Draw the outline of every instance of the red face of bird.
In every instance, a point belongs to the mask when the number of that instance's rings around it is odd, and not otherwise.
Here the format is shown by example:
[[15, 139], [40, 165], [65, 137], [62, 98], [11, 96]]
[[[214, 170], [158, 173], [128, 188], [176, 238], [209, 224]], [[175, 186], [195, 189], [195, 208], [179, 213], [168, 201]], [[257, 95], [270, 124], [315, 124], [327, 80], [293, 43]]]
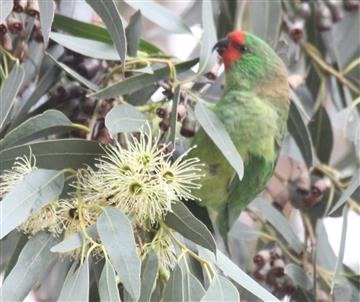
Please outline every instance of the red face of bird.
[[250, 52], [250, 48], [246, 44], [245, 37], [245, 33], [241, 31], [233, 31], [228, 34], [227, 37], [220, 40], [214, 45], [213, 50], [217, 50], [217, 51], [222, 58], [226, 69], [227, 70], [237, 61], [241, 58], [244, 53]]

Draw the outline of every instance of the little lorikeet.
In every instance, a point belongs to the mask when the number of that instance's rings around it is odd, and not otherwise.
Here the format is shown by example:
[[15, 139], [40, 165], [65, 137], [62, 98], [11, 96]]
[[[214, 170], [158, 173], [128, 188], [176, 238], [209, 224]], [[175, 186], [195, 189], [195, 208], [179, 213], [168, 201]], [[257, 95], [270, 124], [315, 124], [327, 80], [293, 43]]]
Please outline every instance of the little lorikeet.
[[279, 152], [287, 130], [287, 121], [289, 109], [289, 88], [287, 76], [287, 69], [282, 61], [268, 44], [258, 37], [247, 32], [239, 31], [234, 31], [218, 42], [214, 47], [221, 57], [225, 66], [225, 87], [222, 97], [212, 108], [225, 127], [244, 162], [244, 178], [240, 181], [234, 170], [217, 147], [203, 129], [199, 129], [193, 140], [193, 145], [199, 146], [192, 151], [191, 156], [197, 156], [205, 165], [205, 176], [202, 182], [202, 188], [195, 193], [202, 200], [200, 204], [217, 213], [217, 223], [221, 233], [224, 238], [241, 211], [262, 191], [272, 175]]

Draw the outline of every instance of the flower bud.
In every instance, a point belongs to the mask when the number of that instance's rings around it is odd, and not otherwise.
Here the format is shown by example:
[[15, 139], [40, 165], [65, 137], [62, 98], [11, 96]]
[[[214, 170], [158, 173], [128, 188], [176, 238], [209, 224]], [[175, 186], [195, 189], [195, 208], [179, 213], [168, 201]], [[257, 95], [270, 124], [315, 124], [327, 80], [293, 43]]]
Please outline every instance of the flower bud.
[[22, 13], [24, 11], [28, 1], [26, 0], [14, 0], [14, 2], [13, 11], [18, 13]]
[[9, 34], [10, 33], [5, 33], [4, 35], [0, 35], [0, 44], [6, 51], [11, 52], [13, 49], [12, 40]]
[[324, 4], [324, 2], [319, 0], [318, 2], [317, 0], [315, 7], [315, 11], [317, 26], [320, 31], [326, 31], [331, 29], [333, 23], [332, 18], [331, 12], [328, 6]]
[[277, 260], [273, 261], [271, 270], [271, 274], [277, 278], [284, 276], [284, 272], [285, 264], [284, 260], [280, 259], [275, 259]]
[[311, 14], [311, 7], [309, 3], [307, 2], [302, 2], [299, 6], [298, 11], [300, 16], [305, 19], [309, 18]]
[[360, 4], [358, 0], [344, 0], [343, 3], [345, 10], [350, 11], [355, 11], [359, 9]]
[[187, 115], [182, 122], [182, 125], [180, 130], [180, 134], [185, 137], [191, 137], [195, 135], [196, 129], [196, 120], [192, 117], [193, 116]]
[[271, 261], [274, 261], [281, 258], [282, 256], [282, 250], [278, 247], [277, 246], [275, 247], [270, 251]]
[[334, 0], [327, 0], [327, 3], [329, 7], [331, 12], [332, 20], [334, 23], [338, 22], [343, 19], [344, 15], [339, 5], [338, 1]]
[[35, 17], [39, 15], [39, 11], [38, 0], [29, 0], [28, 3], [27, 7], [26, 12], [29, 16]]
[[100, 60], [95, 59], [91, 58], [85, 58], [82, 63], [80, 63], [77, 67], [78, 72], [86, 78], [89, 79], [93, 77], [97, 72], [101, 66], [101, 64]]
[[164, 118], [161, 122], [160, 120], [159, 126], [162, 131], [166, 132], [170, 127], [170, 119], [168, 118]]
[[0, 23], [0, 36], [2, 36], [6, 34], [8, 30], [6, 23]]
[[156, 111], [156, 115], [160, 118], [165, 118], [167, 114], [167, 112], [166, 108], [160, 107], [161, 108], [157, 108]]
[[92, 114], [95, 108], [96, 104], [96, 100], [93, 98], [86, 98], [84, 102], [82, 104], [82, 109], [85, 114], [90, 115]]
[[294, 22], [289, 25], [289, 33], [293, 40], [296, 42], [300, 41], [303, 37], [304, 33], [304, 27], [305, 23], [304, 19], [296, 19]]
[[265, 279], [271, 268], [271, 266], [269, 262], [266, 262], [262, 268], [257, 270], [253, 273], [254, 277], [255, 278], [260, 281], [266, 280]]
[[7, 26], [10, 32], [14, 34], [16, 34], [20, 33], [23, 29], [23, 25], [21, 21], [21, 20], [11, 17], [10, 16], [7, 20]]
[[253, 263], [255, 264], [258, 269], [262, 268], [265, 264], [266, 263], [270, 262], [270, 252], [271, 251], [263, 249], [265, 250], [260, 250], [253, 258]]
[[183, 104], [179, 104], [177, 108], [177, 121], [181, 121], [186, 117], [187, 111], [187, 107]]
[[107, 144], [111, 143], [112, 139], [109, 133], [107, 128], [106, 127], [102, 127], [99, 131], [97, 137], [97, 141], [102, 144]]

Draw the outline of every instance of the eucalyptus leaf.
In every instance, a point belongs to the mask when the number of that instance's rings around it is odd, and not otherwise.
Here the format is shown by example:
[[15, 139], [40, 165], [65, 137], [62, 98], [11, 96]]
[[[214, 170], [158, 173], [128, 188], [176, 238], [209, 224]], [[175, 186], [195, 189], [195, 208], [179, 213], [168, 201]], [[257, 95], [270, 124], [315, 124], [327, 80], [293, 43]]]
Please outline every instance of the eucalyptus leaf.
[[0, 222], [0, 239], [1, 239], [20, 224], [24, 222], [31, 212], [36, 211], [47, 204], [51, 202], [61, 194], [64, 183], [64, 177], [62, 172], [51, 170], [38, 169], [32, 171], [25, 175], [21, 181], [7, 194], [5, 196], [0, 204], [0, 211], [2, 214], [2, 218]]
[[313, 163], [313, 157], [311, 137], [309, 132], [299, 111], [296, 105], [291, 101], [290, 107], [289, 116], [287, 124], [289, 132], [294, 139], [308, 168], [312, 167]]
[[313, 282], [312, 281], [300, 266], [297, 265], [292, 263], [290, 263], [286, 265], [284, 270], [285, 274], [289, 276], [295, 284], [306, 290], [310, 290], [313, 286]]
[[111, 264], [108, 260], [106, 260], [101, 275], [99, 282], [99, 289], [100, 301], [106, 302], [108, 301], [117, 302], [115, 301], [121, 302], [119, 292], [117, 286], [116, 278], [114, 269]]
[[151, 98], [152, 95], [157, 91], [158, 87], [158, 85], [151, 85], [153, 86], [149, 86], [142, 89], [140, 89], [135, 92], [131, 94], [126, 98], [126, 102], [134, 106], [138, 106], [143, 105], [148, 102]]
[[195, 109], [195, 114], [198, 121], [206, 133], [212, 140], [223, 154], [229, 163], [234, 169], [238, 175], [240, 180], [243, 178], [244, 170], [244, 166], [243, 161], [240, 155], [225, 128], [223, 124], [219, 119], [214, 112], [201, 102], [197, 102]]
[[255, 208], [259, 210], [263, 214], [266, 219], [282, 236], [286, 240], [289, 245], [296, 253], [301, 253], [303, 246], [299, 239], [293, 230], [288, 220], [277, 210], [268, 202], [262, 199], [256, 198], [250, 205], [251, 209]]
[[63, 46], [64, 47], [82, 55], [98, 59], [108, 60], [115, 61], [121, 61], [118, 53], [114, 46], [110, 44], [94, 40], [63, 34], [62, 33], [50, 32], [50, 39]]
[[51, 26], [54, 18], [55, 8], [55, 3], [53, 0], [49, 0], [47, 1], [38, 1], [40, 16], [41, 29], [45, 45], [46, 43], [47, 45], [49, 38], [49, 34], [51, 30]]
[[99, 89], [99, 87], [95, 84], [91, 82], [81, 75], [74, 70], [69, 67], [65, 64], [57, 60], [52, 56], [49, 54], [48, 53], [48, 57], [58, 66], [63, 70], [71, 77], [88, 88], [94, 91], [100, 90]]
[[156, 2], [151, 0], [143, 1], [138, 1], [124, 0], [128, 5], [132, 6], [135, 10], [140, 10], [143, 16], [164, 29], [174, 33], [186, 33], [191, 34], [191, 31], [185, 23], [176, 15], [171, 11]]
[[76, 169], [82, 167], [87, 164], [92, 166], [94, 163], [94, 159], [99, 157], [104, 154], [104, 151], [98, 143], [94, 141], [89, 141], [81, 139], [61, 139], [59, 140], [54, 140], [23, 145], [6, 149], [0, 151], [1, 170], [10, 169], [14, 163], [16, 158], [25, 154], [28, 154], [30, 150], [36, 158], [36, 164], [38, 168], [57, 169], [71, 168]]
[[0, 301], [23, 301], [33, 286], [43, 278], [49, 269], [50, 265], [56, 260], [57, 256], [50, 252], [50, 247], [56, 243], [57, 239], [45, 232], [42, 232], [37, 234], [28, 241], [22, 250], [16, 264], [8, 276], [3, 282], [0, 293]]
[[140, 295], [140, 276], [141, 264], [137, 254], [136, 245], [131, 224], [127, 217], [115, 208], [106, 207], [97, 221], [97, 228], [100, 238], [106, 249], [110, 258], [112, 264], [119, 275], [122, 283], [133, 299], [137, 300]]
[[100, 16], [102, 20], [105, 24], [110, 33], [122, 62], [125, 62], [127, 49], [125, 32], [120, 15], [119, 14], [115, 1], [111, 0], [85, 0], [96, 12]]
[[216, 244], [214, 239], [210, 232], [204, 224], [194, 216], [186, 206], [181, 202], [178, 201], [172, 204], [172, 211], [167, 214], [164, 220], [167, 225], [182, 235], [186, 238], [189, 239], [195, 243], [200, 245], [209, 250], [216, 253]]
[[8, 16], [11, 12], [13, 8], [14, 2], [10, 0], [3, 0], [1, 1], [0, 2], [0, 23], [2, 23]]
[[183, 274], [183, 285], [184, 297], [184, 301], [194, 301], [192, 302], [200, 301], [205, 294], [205, 290], [202, 285], [200, 281], [190, 272], [188, 271]]
[[325, 164], [329, 162], [333, 147], [333, 135], [331, 123], [329, 116], [326, 110], [323, 106], [320, 106], [318, 110], [313, 117], [308, 126], [316, 152], [317, 156], [321, 162]]
[[129, 23], [125, 30], [126, 34], [127, 44], [127, 49], [129, 56], [136, 57], [138, 48], [139, 46], [141, 34], [141, 13], [142, 12], [138, 11], [132, 15]]
[[17, 64], [15, 64], [5, 81], [2, 84], [0, 88], [0, 94], [1, 98], [0, 107], [0, 129], [3, 127], [12, 107], [13, 107], [15, 98], [22, 84], [24, 77], [25, 73], [23, 67]]
[[146, 302], [150, 301], [151, 295], [155, 287], [159, 266], [159, 260], [156, 254], [153, 250], [150, 250], [147, 255], [145, 259], [143, 260], [141, 270], [141, 292], [140, 296], [139, 301]]
[[121, 132], [137, 132], [141, 130], [146, 124], [146, 116], [133, 106], [126, 104], [122, 104], [112, 108], [110, 112], [106, 115], [105, 120], [105, 126], [113, 136]]
[[[84, 242], [84, 236], [82, 232], [83, 231], [80, 231], [74, 234], [73, 234], [49, 249], [53, 252], [63, 253], [68, 252], [81, 247]], [[89, 236], [94, 239], [97, 239], [98, 237], [96, 226], [97, 225], [90, 225], [90, 226], [86, 228], [86, 231]]]
[[[143, 74], [131, 77], [100, 90], [95, 93], [90, 95], [98, 98], [103, 99], [111, 98], [134, 92], [145, 87], [153, 85], [154, 83], [158, 81], [166, 78], [170, 75], [170, 71], [168, 66], [154, 70], [154, 74]], [[195, 58], [194, 60], [186, 61], [175, 65], [176, 71], [178, 74], [188, 70], [199, 61]]]
[[216, 63], [217, 57], [216, 52], [213, 51], [213, 47], [217, 41], [216, 30], [214, 19], [213, 5], [216, 5], [212, 1], [202, 0], [202, 23], [204, 32], [203, 32], [201, 48], [200, 55], [199, 69], [199, 73], [203, 73], [209, 71]]
[[201, 300], [202, 302], [213, 301], [225, 301], [223, 302], [232, 301], [240, 301], [240, 298], [239, 293], [237, 289], [230, 281], [225, 278], [221, 276], [214, 276], [213, 280], [211, 281], [210, 285], [205, 294]]
[[170, 277], [167, 282], [164, 289], [163, 296], [164, 301], [183, 301], [185, 302], [184, 298], [183, 289], [183, 273], [179, 265], [176, 265], [172, 272], [171, 273]]
[[199, 255], [205, 259], [212, 262], [228, 277], [260, 299], [264, 301], [279, 301], [278, 299], [248, 275], [243, 271], [233, 262], [225, 255], [219, 250], [217, 250], [216, 256], [210, 251], [198, 246]]
[[85, 258], [84, 262], [80, 264], [76, 271], [74, 272], [75, 265], [73, 265], [69, 271], [60, 294], [58, 301], [89, 301], [89, 262], [88, 258]]
[[62, 112], [55, 110], [48, 110], [41, 114], [28, 119], [17, 127], [10, 131], [0, 142], [0, 150], [15, 146], [40, 138], [45, 137], [51, 134], [57, 134], [73, 130], [75, 128], [72, 123]]

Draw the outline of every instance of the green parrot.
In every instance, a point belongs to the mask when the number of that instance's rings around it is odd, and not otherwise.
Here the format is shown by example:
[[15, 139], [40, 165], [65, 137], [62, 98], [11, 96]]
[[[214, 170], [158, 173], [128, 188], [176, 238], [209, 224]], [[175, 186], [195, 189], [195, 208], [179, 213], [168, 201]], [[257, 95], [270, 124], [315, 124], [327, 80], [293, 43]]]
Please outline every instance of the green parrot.
[[226, 38], [219, 41], [214, 47], [221, 57], [225, 67], [225, 87], [221, 99], [211, 108], [224, 125], [244, 162], [244, 178], [240, 181], [234, 170], [217, 147], [202, 128], [195, 135], [192, 144], [199, 146], [191, 152], [191, 156], [197, 156], [205, 165], [204, 171], [206, 175], [202, 182], [202, 187], [195, 193], [202, 200], [200, 204], [215, 212], [217, 216], [217, 224], [222, 235], [226, 239], [226, 235], [242, 210], [263, 190], [272, 175], [280, 149], [287, 131], [287, 121], [289, 109], [289, 88], [287, 76], [287, 69], [282, 61], [268, 44], [261, 39], [250, 33], [241, 31], [235, 31], [228, 34]]

